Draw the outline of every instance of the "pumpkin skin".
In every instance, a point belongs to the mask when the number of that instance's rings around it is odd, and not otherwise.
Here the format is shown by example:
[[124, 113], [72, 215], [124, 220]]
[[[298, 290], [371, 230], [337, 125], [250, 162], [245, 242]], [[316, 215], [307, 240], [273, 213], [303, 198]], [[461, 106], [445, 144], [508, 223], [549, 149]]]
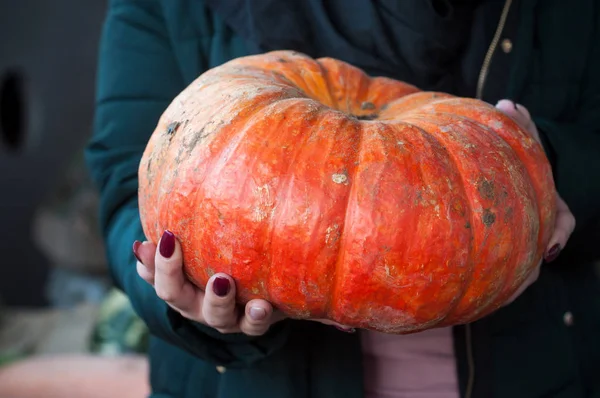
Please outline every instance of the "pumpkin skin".
[[383, 77], [370, 77], [352, 65], [330, 58], [314, 59], [296, 52], [278, 51], [236, 59], [204, 73], [175, 98], [161, 117], [149, 141], [139, 167], [139, 209], [146, 238], [156, 244], [165, 228], [174, 232], [182, 244], [185, 274], [202, 289], [214, 273], [225, 272], [235, 279], [239, 303], [262, 297], [291, 317], [299, 319], [327, 319], [351, 326], [389, 333], [403, 334], [475, 321], [501, 307], [540, 262], [555, 223], [555, 189], [549, 163], [540, 144], [510, 118], [485, 102], [436, 92], [424, 92], [411, 85]]

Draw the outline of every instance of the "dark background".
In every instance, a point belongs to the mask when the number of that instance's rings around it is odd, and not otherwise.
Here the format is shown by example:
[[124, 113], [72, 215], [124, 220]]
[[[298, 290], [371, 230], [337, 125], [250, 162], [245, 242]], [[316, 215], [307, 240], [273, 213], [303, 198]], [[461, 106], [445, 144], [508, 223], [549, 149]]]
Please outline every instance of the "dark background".
[[[91, 274], [103, 274], [103, 258], [95, 222], [95, 194], [82, 161], [81, 152], [91, 133], [93, 112], [95, 73], [99, 37], [107, 0], [0, 0], [0, 227], [0, 301], [7, 305], [26, 306], [47, 306], [52, 301], [59, 302], [75, 280], [84, 280]], [[90, 289], [82, 288], [79, 294], [90, 294]]]

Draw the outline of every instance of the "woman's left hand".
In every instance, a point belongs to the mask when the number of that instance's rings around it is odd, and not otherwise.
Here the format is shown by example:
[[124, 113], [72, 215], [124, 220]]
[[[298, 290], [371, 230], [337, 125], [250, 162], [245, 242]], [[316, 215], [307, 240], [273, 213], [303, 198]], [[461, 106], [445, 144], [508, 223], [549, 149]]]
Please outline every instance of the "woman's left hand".
[[[544, 259], [547, 262], [551, 262], [559, 255], [561, 251], [566, 245], [575, 227], [575, 219], [568, 206], [557, 192], [557, 214], [554, 231], [546, 248]], [[539, 133], [535, 124], [531, 118], [529, 111], [523, 106], [512, 101], [508, 100], [500, 100], [496, 106], [496, 108], [511, 117], [541, 143]], [[519, 296], [532, 284], [538, 279], [541, 266], [543, 262], [542, 260], [536, 268], [505, 305], [509, 304]]]

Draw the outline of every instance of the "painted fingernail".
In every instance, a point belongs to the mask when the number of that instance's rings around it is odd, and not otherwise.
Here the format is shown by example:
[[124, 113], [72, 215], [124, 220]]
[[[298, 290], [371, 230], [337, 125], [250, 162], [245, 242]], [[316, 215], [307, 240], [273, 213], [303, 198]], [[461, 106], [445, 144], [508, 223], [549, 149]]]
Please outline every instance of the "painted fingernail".
[[135, 240], [133, 244], [132, 250], [134, 255], [139, 262], [142, 263], [142, 261], [139, 256], [138, 251], [138, 250], [142, 243], [140, 241], [136, 240]]
[[228, 279], [223, 277], [217, 277], [213, 282], [213, 290], [216, 295], [220, 297], [224, 297], [225, 296], [229, 293], [230, 287], [230, 283]]
[[165, 230], [163, 234], [160, 242], [159, 251], [161, 255], [166, 258], [170, 258], [173, 254], [175, 250], [175, 237], [173, 233], [167, 230]]
[[347, 328], [341, 327], [336, 325], [335, 327], [339, 330], [343, 332], [350, 333], [354, 333], [356, 330], [353, 328]]
[[251, 307], [249, 312], [250, 316], [253, 320], [259, 321], [265, 319], [266, 315], [267, 315], [265, 309], [260, 307]]
[[555, 260], [561, 252], [561, 248], [560, 244], [555, 244], [547, 253], [545, 257], [545, 261], [547, 262], [551, 262]]

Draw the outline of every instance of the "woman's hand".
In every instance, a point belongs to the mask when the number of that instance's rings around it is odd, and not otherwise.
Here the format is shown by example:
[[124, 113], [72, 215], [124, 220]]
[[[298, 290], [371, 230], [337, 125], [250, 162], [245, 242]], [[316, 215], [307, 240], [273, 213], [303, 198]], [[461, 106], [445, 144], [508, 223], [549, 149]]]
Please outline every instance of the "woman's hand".
[[[201, 290], [189, 281], [183, 271], [182, 253], [180, 244], [172, 232], [165, 230], [158, 244], [158, 248], [150, 242], [134, 242], [133, 251], [137, 259], [137, 271], [139, 276], [155, 288], [156, 294], [170, 306], [186, 318], [213, 328], [222, 333], [242, 333], [253, 336], [261, 335], [267, 332], [271, 325], [285, 318], [285, 314], [274, 310], [270, 303], [261, 299], [255, 299], [248, 302], [243, 309], [236, 303], [235, 283], [230, 276], [222, 273], [217, 273], [210, 278], [205, 290]], [[327, 320], [316, 320], [322, 323], [332, 325], [343, 331], [350, 332], [354, 330]]]
[[[551, 262], [559, 255], [561, 250], [565, 247], [575, 227], [575, 219], [564, 200], [557, 193], [557, 214], [554, 231], [546, 248], [544, 259], [547, 262]], [[529, 112], [524, 106], [515, 103], [509, 100], [500, 100], [496, 106], [496, 108], [511, 117], [533, 136], [537, 140], [541, 143], [539, 133], [535, 124], [532, 120]], [[537, 280], [539, 276], [542, 260], [528, 278], [506, 304], [508, 304], [516, 299], [523, 291]]]

